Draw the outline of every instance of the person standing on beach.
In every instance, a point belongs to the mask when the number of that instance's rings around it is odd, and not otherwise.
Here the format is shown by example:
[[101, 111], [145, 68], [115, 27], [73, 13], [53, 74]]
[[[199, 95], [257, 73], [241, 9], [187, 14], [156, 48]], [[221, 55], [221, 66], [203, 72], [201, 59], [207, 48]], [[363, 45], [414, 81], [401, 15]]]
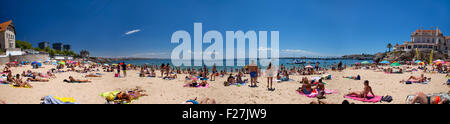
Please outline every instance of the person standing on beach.
[[117, 66], [117, 73], [119, 76], [120, 78], [120, 72], [121, 68], [120, 67], [120, 62]]
[[165, 64], [162, 64], [160, 67], [161, 74], [161, 78], [165, 77], [164, 76], [165, 66]]
[[166, 76], [168, 77], [170, 73], [170, 70], [171, 68], [169, 63], [168, 62], [165, 68], [166, 72]]
[[338, 64], [338, 69], [339, 71], [342, 70], [342, 62], [341, 60]]
[[272, 63], [269, 63], [269, 64], [266, 70], [267, 78], [267, 86], [269, 91], [273, 91], [275, 89], [272, 87], [273, 81], [273, 70]]
[[249, 69], [251, 79], [251, 83], [250, 87], [257, 87], [256, 82], [257, 82], [258, 72], [258, 67], [255, 63], [254, 60], [252, 60], [250, 65], [248, 67], [248, 71]]
[[123, 62], [122, 66], [124, 77], [128, 76], [127, 75], [126, 72], [127, 68], [127, 64], [126, 66], [125, 62]]
[[217, 72], [216, 66], [214, 63], [212, 70], [212, 74], [210, 78], [211, 78], [211, 81], [215, 81], [215, 77]]

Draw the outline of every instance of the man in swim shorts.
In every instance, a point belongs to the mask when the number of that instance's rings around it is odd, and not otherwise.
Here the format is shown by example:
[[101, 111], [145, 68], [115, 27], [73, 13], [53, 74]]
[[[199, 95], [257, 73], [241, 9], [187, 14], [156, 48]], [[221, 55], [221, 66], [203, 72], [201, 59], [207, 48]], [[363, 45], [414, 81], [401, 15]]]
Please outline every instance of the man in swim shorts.
[[251, 81], [251, 85], [249, 86], [253, 87], [255, 87], [258, 85], [256, 85], [258, 74], [258, 67], [255, 63], [253, 59], [251, 62], [251, 63], [248, 68], [250, 73]]

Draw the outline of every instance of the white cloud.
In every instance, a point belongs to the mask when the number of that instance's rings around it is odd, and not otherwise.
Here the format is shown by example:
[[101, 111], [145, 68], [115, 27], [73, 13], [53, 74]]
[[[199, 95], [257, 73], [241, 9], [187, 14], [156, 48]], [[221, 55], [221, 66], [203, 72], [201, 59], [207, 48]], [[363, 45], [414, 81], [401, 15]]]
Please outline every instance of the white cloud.
[[142, 31], [139, 29], [134, 29], [136, 30], [132, 30], [125, 33], [125, 35], [128, 35], [136, 33]]

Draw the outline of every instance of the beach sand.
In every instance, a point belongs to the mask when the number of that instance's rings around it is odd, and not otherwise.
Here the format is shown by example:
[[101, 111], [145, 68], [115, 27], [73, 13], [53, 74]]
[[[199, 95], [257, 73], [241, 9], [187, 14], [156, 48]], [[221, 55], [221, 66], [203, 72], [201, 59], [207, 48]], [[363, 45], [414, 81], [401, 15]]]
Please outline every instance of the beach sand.
[[[227, 76], [222, 78], [217, 77], [216, 81], [207, 81], [211, 84], [209, 88], [191, 88], [183, 87], [185, 75], [178, 75], [178, 79], [170, 80], [164, 80], [160, 78], [144, 78], [138, 77], [138, 71], [128, 70], [127, 72], [128, 76], [124, 78], [115, 78], [113, 72], [98, 72], [104, 74], [103, 77], [84, 78], [84, 74], [74, 72], [56, 73], [57, 79], [52, 79], [48, 82], [31, 82], [32, 88], [13, 88], [8, 85], [0, 85], [0, 99], [13, 104], [39, 104], [42, 97], [49, 95], [61, 97], [73, 97], [77, 103], [84, 104], [103, 104], [107, 101], [98, 94], [119, 89], [141, 87], [145, 90], [148, 95], [136, 100], [131, 104], [179, 104], [185, 101], [196, 97], [203, 98], [205, 97], [214, 98], [218, 104], [307, 104], [313, 101], [317, 101], [317, 98], [308, 98], [298, 94], [295, 90], [302, 85], [299, 82], [303, 76], [290, 75], [290, 77], [296, 81], [278, 83], [274, 82], [273, 87], [277, 89], [274, 91], [268, 91], [266, 86], [267, 79], [260, 77], [258, 81], [259, 88], [250, 88], [247, 86], [242, 86], [238, 87], [233, 85], [225, 87], [223, 84]], [[333, 76], [333, 80], [324, 80], [327, 84], [324, 86], [328, 89], [339, 91], [335, 94], [326, 95], [326, 99], [320, 100], [330, 103], [340, 103], [345, 100], [359, 104], [371, 104], [348, 99], [343, 97], [346, 93], [353, 91], [359, 91], [363, 90], [363, 84], [364, 80], [369, 80], [372, 88], [376, 95], [392, 95], [393, 101], [389, 103], [385, 102], [379, 102], [374, 104], [404, 104], [406, 96], [418, 92], [430, 93], [449, 92], [450, 88], [446, 85], [443, 85], [447, 80], [444, 74], [433, 74], [425, 73], [425, 77], [431, 77], [432, 79], [429, 84], [408, 84], [399, 83], [400, 80], [405, 79], [412, 75], [419, 76], [424, 72], [408, 72], [401, 74], [386, 74], [383, 72], [375, 72], [372, 70], [354, 70], [348, 69], [341, 72], [333, 71], [327, 72]], [[43, 65], [44, 68], [36, 69], [31, 69], [31, 66], [17, 67], [12, 67], [11, 69], [14, 75], [23, 73], [22, 71], [30, 70], [44, 73], [55, 66]], [[87, 79], [92, 81], [92, 83], [66, 83], [62, 80], [68, 79], [69, 75], [77, 79]], [[354, 76], [358, 74], [361, 75], [362, 80], [353, 80], [341, 78], [343, 76]], [[308, 77], [314, 77], [319, 75], [305, 76]], [[156, 76], [160, 76], [158, 70]], [[243, 79], [248, 79], [248, 75]]]

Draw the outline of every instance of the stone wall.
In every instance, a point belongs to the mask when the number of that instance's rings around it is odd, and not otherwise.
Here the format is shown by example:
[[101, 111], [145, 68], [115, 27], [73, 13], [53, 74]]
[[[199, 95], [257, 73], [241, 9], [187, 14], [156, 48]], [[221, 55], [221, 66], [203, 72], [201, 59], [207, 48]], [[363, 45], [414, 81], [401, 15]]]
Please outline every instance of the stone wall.
[[50, 58], [48, 54], [26, 54], [28, 55], [11, 56], [4, 57], [0, 57], [0, 64], [5, 64], [12, 61], [18, 61], [16, 62], [26, 61], [30, 62], [37, 61], [41, 61], [43, 62], [49, 60]]

